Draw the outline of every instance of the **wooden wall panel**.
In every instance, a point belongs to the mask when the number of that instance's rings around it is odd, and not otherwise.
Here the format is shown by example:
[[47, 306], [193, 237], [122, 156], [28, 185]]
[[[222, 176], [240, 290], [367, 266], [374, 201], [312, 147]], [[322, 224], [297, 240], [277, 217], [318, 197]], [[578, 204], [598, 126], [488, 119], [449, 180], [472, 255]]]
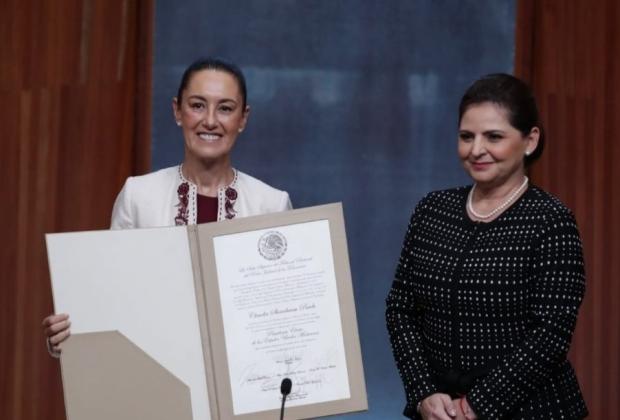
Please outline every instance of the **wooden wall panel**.
[[153, 18], [153, 0], [3, 0], [0, 4], [0, 117], [2, 151], [0, 169], [0, 218], [2, 222], [3, 244], [0, 248], [0, 419], [65, 419], [58, 361], [47, 356], [40, 325], [43, 316], [53, 312], [43, 233], [107, 228], [113, 201], [127, 175], [148, 172], [150, 135], [151, 66]]
[[547, 134], [548, 144], [541, 161], [534, 165], [532, 176], [535, 182], [559, 197], [574, 210], [581, 230], [586, 259], [587, 291], [574, 338], [571, 355], [593, 419], [617, 418], [620, 408], [620, 399], [616, 396], [620, 388], [620, 305], [616, 302], [620, 297], [620, 144], [615, 137], [620, 129], [620, 6], [616, 0], [539, 0], [520, 0], [518, 4], [515, 69], [516, 74], [529, 81], [536, 93]]

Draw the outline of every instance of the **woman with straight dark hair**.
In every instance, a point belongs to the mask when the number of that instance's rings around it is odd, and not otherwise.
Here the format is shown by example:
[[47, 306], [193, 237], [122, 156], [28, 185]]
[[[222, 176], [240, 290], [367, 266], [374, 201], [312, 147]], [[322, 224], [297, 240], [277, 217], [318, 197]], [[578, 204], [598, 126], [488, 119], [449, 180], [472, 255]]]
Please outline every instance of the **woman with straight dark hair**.
[[[184, 140], [184, 160], [180, 165], [160, 170], [147, 175], [128, 178], [117, 198], [112, 212], [111, 229], [122, 229], [170, 226], [203, 223], [288, 210], [291, 206], [288, 194], [272, 187], [234, 168], [231, 161], [231, 154], [238, 136], [244, 129], [248, 120], [250, 108], [247, 104], [246, 82], [243, 73], [236, 65], [218, 58], [206, 58], [195, 61], [185, 71], [172, 104], [175, 121], [182, 131]], [[43, 324], [49, 350], [54, 355], [59, 355], [61, 343], [68, 338], [70, 322], [66, 313], [45, 317]]]
[[579, 309], [585, 290], [585, 276], [581, 242], [573, 213], [556, 198], [530, 183], [525, 170], [543, 152], [544, 138], [534, 97], [528, 85], [508, 74], [492, 74], [475, 82], [463, 96], [459, 109], [458, 154], [465, 170], [473, 180], [473, 185], [430, 193], [417, 205], [410, 221], [392, 288], [387, 299], [386, 318], [395, 360], [405, 387], [407, 401], [404, 416], [419, 419], [583, 419], [588, 413], [575, 374], [567, 356]]

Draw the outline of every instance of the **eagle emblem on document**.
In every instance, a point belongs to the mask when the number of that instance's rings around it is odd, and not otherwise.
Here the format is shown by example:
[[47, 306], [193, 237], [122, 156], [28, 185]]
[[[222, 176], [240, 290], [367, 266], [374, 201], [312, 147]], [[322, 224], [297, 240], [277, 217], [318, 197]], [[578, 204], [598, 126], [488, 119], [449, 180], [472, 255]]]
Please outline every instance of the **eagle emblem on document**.
[[268, 231], [259, 238], [258, 245], [258, 251], [264, 258], [271, 261], [280, 259], [286, 252], [287, 248], [287, 242], [285, 236], [281, 233], [277, 231]]

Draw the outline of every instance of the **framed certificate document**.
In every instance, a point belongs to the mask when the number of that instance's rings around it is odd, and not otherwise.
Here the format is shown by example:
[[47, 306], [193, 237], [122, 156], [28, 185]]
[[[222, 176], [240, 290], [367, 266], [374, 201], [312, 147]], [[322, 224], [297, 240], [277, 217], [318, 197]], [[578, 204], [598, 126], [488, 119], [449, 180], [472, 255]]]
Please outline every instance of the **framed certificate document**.
[[63, 379], [68, 418], [95, 418], [102, 410], [118, 419], [145, 417], [211, 419], [277, 419], [281, 403], [280, 384], [285, 377], [292, 381], [285, 419], [312, 418], [368, 409], [342, 210], [339, 203], [279, 213], [186, 227], [54, 234], [46, 236], [56, 311], [71, 313], [73, 335], [63, 348]]
[[213, 367], [219, 417], [229, 419], [275, 419], [280, 406], [279, 392], [282, 379], [288, 377], [293, 383], [287, 406], [287, 418], [308, 418], [367, 409], [367, 403], [342, 209], [340, 203], [238, 220], [233, 223], [217, 223], [194, 226], [198, 238], [194, 252], [199, 256], [202, 282], [196, 287], [203, 296], [207, 313], [201, 326], [211, 358], [205, 362]]

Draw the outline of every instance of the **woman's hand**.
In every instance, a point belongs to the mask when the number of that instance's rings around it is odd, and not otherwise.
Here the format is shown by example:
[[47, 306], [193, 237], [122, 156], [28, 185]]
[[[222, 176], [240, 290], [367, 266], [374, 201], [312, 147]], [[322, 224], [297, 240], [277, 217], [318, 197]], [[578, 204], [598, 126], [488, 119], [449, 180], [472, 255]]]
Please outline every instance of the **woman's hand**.
[[42, 323], [48, 346], [48, 348], [53, 356], [59, 356], [61, 351], [60, 344], [70, 336], [70, 332], [69, 328], [71, 324], [69, 320], [69, 314], [54, 314], [45, 318]]
[[464, 396], [459, 400], [459, 405], [463, 413], [466, 420], [477, 420], [477, 416], [469, 405], [465, 396]]
[[435, 393], [426, 398], [421, 402], [419, 411], [424, 420], [461, 420], [465, 418], [458, 407], [458, 400], [453, 401], [449, 395], [441, 393]]

